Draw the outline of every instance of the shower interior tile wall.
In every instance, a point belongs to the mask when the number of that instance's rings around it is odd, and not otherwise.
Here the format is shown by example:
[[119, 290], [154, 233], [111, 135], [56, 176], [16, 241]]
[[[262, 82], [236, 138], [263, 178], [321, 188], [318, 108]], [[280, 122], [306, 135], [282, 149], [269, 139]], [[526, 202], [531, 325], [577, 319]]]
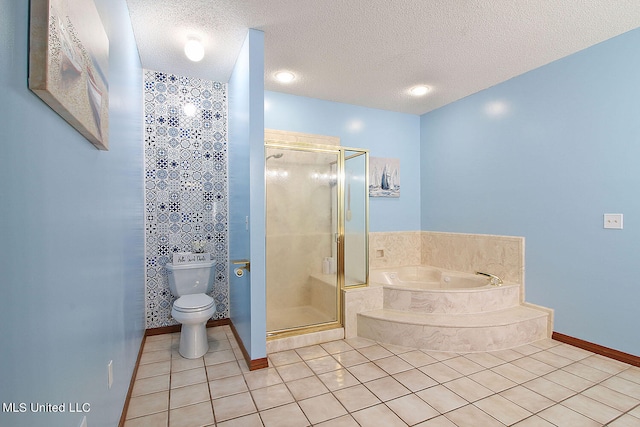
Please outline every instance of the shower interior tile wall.
[[[213, 319], [229, 318], [228, 237], [228, 174], [227, 151], [227, 84], [160, 72], [144, 70], [144, 102], [145, 116], [144, 145], [145, 149], [146, 253], [146, 328], [153, 328], [177, 324], [170, 314], [174, 299], [169, 290], [165, 266], [171, 260], [173, 252], [190, 252], [193, 240], [207, 240], [206, 251], [211, 253], [216, 262], [213, 295], [217, 309]], [[189, 104], [196, 107], [195, 114], [187, 115], [184, 107]]]

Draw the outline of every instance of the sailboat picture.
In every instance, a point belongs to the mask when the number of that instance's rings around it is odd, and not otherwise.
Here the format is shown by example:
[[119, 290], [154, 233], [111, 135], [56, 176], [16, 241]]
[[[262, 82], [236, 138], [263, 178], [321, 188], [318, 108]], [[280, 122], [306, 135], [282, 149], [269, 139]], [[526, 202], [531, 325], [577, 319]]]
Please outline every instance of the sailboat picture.
[[400, 169], [399, 171], [400, 161], [396, 158], [384, 158], [370, 157], [369, 193], [370, 197], [400, 197]]

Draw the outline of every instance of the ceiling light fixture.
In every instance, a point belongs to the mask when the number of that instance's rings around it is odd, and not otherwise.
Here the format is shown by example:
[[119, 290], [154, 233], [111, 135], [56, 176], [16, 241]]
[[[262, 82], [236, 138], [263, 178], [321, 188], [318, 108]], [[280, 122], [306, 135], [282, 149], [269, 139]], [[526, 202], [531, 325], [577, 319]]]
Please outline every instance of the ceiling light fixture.
[[412, 96], [423, 96], [430, 92], [431, 88], [429, 86], [421, 85], [420, 85], [412, 87], [409, 91]]
[[197, 62], [203, 59], [204, 55], [204, 48], [202, 44], [199, 40], [195, 39], [189, 39], [184, 46], [184, 50], [186, 57], [192, 61]]
[[183, 106], [183, 111], [185, 115], [189, 117], [193, 117], [195, 116], [197, 112], [197, 108], [194, 104], [190, 103], [188, 103]]
[[292, 82], [295, 78], [295, 76], [292, 72], [286, 71], [280, 71], [276, 73], [275, 74], [275, 78], [282, 83], [288, 83]]

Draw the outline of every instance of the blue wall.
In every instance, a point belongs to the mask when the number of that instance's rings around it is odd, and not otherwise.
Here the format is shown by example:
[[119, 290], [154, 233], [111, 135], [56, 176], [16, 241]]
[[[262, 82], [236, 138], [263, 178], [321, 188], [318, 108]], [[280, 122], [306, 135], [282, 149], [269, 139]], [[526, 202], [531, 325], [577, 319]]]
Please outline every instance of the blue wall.
[[[29, 1], [0, 0], [0, 123], [2, 146], [0, 158], [0, 265], [3, 301], [0, 317], [0, 402], [35, 402], [57, 404], [90, 403], [90, 411], [87, 415], [88, 426], [115, 426], [119, 419], [144, 330], [142, 152], [141, 69], [125, 0], [96, 0], [110, 43], [110, 152], [100, 152], [27, 88], [28, 62]], [[82, 414], [66, 413], [14, 414], [0, 413], [0, 426], [79, 426]], [[113, 359], [114, 385], [109, 391], [107, 384], [107, 363]]]
[[[229, 162], [229, 255], [231, 260], [250, 259], [252, 272], [239, 279], [230, 273], [230, 317], [249, 355], [252, 360], [266, 357], [266, 297], [265, 262], [264, 136], [263, 102], [264, 96], [264, 33], [256, 30], [249, 30], [228, 84], [229, 102], [229, 140], [228, 144]], [[234, 271], [232, 264], [229, 271]]]
[[[640, 341], [637, 337], [640, 265], [638, 261], [640, 234], [640, 171], [640, 30], [635, 30], [421, 116], [421, 218], [423, 230], [516, 235], [526, 237], [526, 289], [528, 301], [555, 308], [555, 331], [633, 354], [640, 355]], [[624, 213], [624, 230], [603, 230], [603, 213]]]
[[420, 120], [419, 116], [369, 108], [274, 92], [265, 92], [265, 128], [340, 137], [342, 146], [369, 149], [371, 157], [387, 157], [400, 159], [401, 198], [370, 198], [370, 231], [412, 231], [420, 229]]

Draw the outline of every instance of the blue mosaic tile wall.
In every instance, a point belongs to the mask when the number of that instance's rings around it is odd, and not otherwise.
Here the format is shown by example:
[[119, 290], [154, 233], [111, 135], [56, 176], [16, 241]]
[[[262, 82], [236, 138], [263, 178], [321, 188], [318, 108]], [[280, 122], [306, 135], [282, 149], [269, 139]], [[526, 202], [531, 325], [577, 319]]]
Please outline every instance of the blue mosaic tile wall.
[[171, 260], [173, 252], [190, 252], [193, 240], [207, 240], [205, 252], [211, 252], [216, 262], [216, 271], [214, 289], [211, 295], [215, 299], [217, 310], [213, 319], [229, 318], [228, 235], [227, 90], [226, 84], [160, 72], [144, 70], [144, 119], [146, 231], [146, 328], [153, 328], [177, 324], [170, 314], [174, 298], [170, 292], [164, 265]]

